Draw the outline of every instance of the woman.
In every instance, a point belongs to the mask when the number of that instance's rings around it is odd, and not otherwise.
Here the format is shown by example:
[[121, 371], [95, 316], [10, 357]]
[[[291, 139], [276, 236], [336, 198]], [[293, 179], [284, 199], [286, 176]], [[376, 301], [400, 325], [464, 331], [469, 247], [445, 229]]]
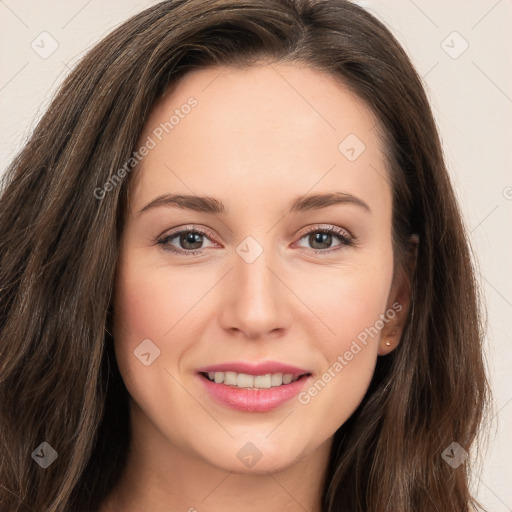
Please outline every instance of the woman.
[[90, 51], [67, 79], [26, 146], [7, 171], [0, 202], [1, 467], [0, 509], [50, 511], [232, 510], [392, 511], [471, 510], [481, 506], [469, 492], [470, 450], [478, 435], [489, 393], [482, 357], [482, 328], [467, 238], [446, 168], [434, 120], [420, 80], [403, 50], [385, 27], [362, 8], [345, 1], [253, 0], [183, 0], [162, 2], [127, 21]]

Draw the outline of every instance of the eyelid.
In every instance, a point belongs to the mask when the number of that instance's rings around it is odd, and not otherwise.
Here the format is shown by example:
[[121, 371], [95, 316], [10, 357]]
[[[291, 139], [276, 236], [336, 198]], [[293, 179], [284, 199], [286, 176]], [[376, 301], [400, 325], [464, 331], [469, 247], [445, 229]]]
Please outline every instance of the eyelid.
[[183, 231], [190, 231], [197, 232], [206, 236], [209, 238], [215, 238], [215, 234], [211, 229], [204, 227], [198, 226], [194, 224], [186, 225], [176, 227], [169, 230], [165, 230], [161, 235], [157, 236], [157, 241], [163, 238], [167, 238], [175, 236], [179, 234]]
[[347, 239], [352, 241], [356, 241], [356, 237], [348, 230], [335, 225], [329, 224], [318, 224], [304, 228], [295, 236], [302, 238], [307, 235], [313, 232], [319, 231], [326, 231], [335, 233]]

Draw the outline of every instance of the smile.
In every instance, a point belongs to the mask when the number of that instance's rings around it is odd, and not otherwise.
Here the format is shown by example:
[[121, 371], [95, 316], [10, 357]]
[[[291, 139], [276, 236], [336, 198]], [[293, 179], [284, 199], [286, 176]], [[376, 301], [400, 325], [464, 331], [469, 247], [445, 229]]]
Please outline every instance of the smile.
[[290, 374], [279, 374], [251, 375], [227, 371], [229, 372], [214, 372], [197, 374], [209, 398], [219, 404], [242, 412], [261, 413], [268, 412], [282, 406], [298, 395], [312, 377], [310, 373], [295, 377]]
[[218, 384], [224, 383], [222, 384], [233, 386], [240, 388], [257, 389], [268, 389], [272, 387], [278, 387], [283, 385], [287, 385], [297, 380], [302, 376], [295, 376], [291, 374], [276, 373], [272, 374], [270, 373], [262, 375], [252, 375], [244, 373], [238, 373], [233, 371], [219, 372], [212, 371], [207, 373], [202, 373], [202, 375], [209, 379], [209, 380]]

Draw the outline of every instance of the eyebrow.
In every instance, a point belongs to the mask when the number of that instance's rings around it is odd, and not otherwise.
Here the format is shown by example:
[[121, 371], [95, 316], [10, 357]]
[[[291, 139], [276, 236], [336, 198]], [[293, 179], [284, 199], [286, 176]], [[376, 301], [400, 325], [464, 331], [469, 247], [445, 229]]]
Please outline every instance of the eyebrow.
[[221, 214], [225, 212], [225, 208], [222, 202], [210, 197], [203, 197], [191, 195], [171, 194], [163, 194], [165, 195], [158, 196], [140, 210], [139, 213], [140, 214], [154, 208], [164, 206], [179, 208], [180, 209], [196, 211], [211, 214]]
[[[139, 215], [154, 208], [165, 206], [211, 214], [224, 214], [228, 213], [223, 203], [217, 199], [207, 196], [202, 197], [193, 195], [171, 194], [165, 194], [155, 198], [151, 201], [139, 211]], [[334, 192], [332, 193], [316, 194], [299, 196], [292, 200], [286, 213], [287, 214], [325, 208], [330, 206], [348, 204], [359, 206], [371, 213], [370, 207], [361, 199], [351, 194], [340, 192]]]

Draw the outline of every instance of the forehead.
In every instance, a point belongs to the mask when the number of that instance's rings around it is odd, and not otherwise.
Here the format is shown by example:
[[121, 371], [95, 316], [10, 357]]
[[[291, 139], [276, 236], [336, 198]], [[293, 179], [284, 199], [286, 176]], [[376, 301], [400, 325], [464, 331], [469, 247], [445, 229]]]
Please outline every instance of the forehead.
[[[361, 99], [335, 78], [323, 72], [298, 64], [261, 65], [244, 68], [216, 67], [195, 70], [186, 74], [153, 107], [140, 139], [140, 145], [152, 137], [156, 144], [140, 163], [133, 177], [133, 200], [138, 203], [146, 198], [177, 189], [182, 193], [207, 192], [212, 195], [225, 196], [228, 185], [233, 192], [242, 187], [252, 187], [256, 194], [271, 183], [285, 191], [304, 193], [316, 183], [324, 187], [349, 188], [353, 192], [371, 194], [387, 184], [385, 165], [376, 117]], [[195, 106], [190, 108], [190, 98], [194, 98]]]

